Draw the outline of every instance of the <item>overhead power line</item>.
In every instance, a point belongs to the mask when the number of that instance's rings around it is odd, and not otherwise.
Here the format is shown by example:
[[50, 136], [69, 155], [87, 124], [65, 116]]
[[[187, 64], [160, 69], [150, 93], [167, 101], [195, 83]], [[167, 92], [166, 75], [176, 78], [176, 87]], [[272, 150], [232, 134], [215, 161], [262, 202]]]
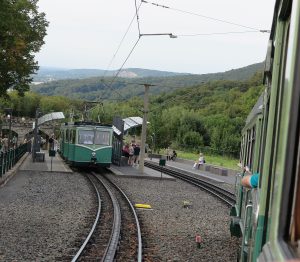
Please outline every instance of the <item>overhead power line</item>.
[[221, 19], [215, 18], [208, 16], [192, 12], [179, 9], [170, 7], [168, 6], [161, 5], [157, 3], [151, 2], [145, 1], [147, 0], [142, 0], [143, 3], [147, 3], [153, 5], [157, 7], [168, 9], [183, 13], [191, 15], [200, 17], [218, 22], [224, 23], [232, 25], [249, 29], [255, 30], [262, 33], [270, 33], [270, 30], [264, 30], [252, 27], [247, 26], [229, 21]]
[[118, 46], [115, 53], [113, 55], [102, 77], [102, 78], [105, 77], [106, 74], [110, 67], [118, 52], [128, 32], [134, 20], [138, 13], [138, 9], [139, 10], [142, 3], [139, 3], [141, 4], [137, 7], [136, 5], [136, 12], [131, 21], [129, 25]]
[[123, 63], [119, 69], [116, 74], [113, 78], [108, 87], [119, 94], [123, 99], [123, 96], [118, 92], [114, 89], [112, 87], [113, 82], [114, 84], [115, 79], [116, 79], [123, 68], [125, 64], [131, 55], [138, 43], [140, 39], [140, 37], [139, 37], [130, 51], [128, 55]]
[[[118, 46], [116, 51], [113, 55], [103, 75], [101, 80], [102, 84], [106, 86], [109, 89], [116, 93], [125, 100], [125, 99], [121, 94], [121, 93], [111, 87], [115, 79], [118, 75], [122, 69], [124, 65], [128, 59], [136, 45], [139, 40], [136, 42], [133, 48], [123, 64], [117, 73], [113, 78], [113, 79], [110, 84], [111, 85], [107, 85], [104, 80], [104, 78], [112, 63], [120, 49], [121, 46], [127, 34], [128, 33], [135, 18], [136, 17], [137, 17], [138, 25], [138, 30], [140, 30], [139, 25], [138, 14], [138, 10], [140, 9], [142, 2], [137, 7], [136, 0], [135, 1], [135, 3], [136, 11], [126, 30], [126, 31], [121, 40]], [[140, 36], [140, 33], [139, 34]], [[100, 97], [99, 98], [100, 100]]]
[[135, 1], [136, 15], [138, 29], [139, 35], [141, 34], [140, 31], [140, 27], [139, 18], [138, 11], [142, 3], [143, 2], [140, 3], [139, 8], [137, 8], [137, 4], [136, 0]]
[[244, 31], [228, 32], [221, 32], [209, 33], [205, 33], [189, 34], [175, 34], [179, 37], [189, 37], [202, 36], [219, 35], [235, 34], [239, 34], [254, 33], [260, 33], [260, 32], [256, 30], [251, 30], [253, 31]]

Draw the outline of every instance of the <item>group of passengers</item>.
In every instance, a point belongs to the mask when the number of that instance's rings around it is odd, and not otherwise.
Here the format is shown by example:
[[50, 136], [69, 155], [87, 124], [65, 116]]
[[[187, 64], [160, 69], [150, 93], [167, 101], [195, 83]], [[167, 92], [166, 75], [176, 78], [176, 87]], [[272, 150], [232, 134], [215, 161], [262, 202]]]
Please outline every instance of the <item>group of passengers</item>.
[[7, 135], [3, 135], [5, 136], [2, 139], [0, 136], [0, 147], [2, 152], [6, 152], [10, 149], [16, 148], [17, 146], [17, 138], [18, 137], [14, 136], [10, 139], [10, 143], [9, 144], [9, 139]]
[[138, 165], [139, 161], [140, 147], [138, 143], [136, 144], [133, 140], [130, 144], [128, 143], [125, 144], [122, 150], [122, 155], [126, 157], [128, 157], [128, 165], [133, 166], [134, 166]]

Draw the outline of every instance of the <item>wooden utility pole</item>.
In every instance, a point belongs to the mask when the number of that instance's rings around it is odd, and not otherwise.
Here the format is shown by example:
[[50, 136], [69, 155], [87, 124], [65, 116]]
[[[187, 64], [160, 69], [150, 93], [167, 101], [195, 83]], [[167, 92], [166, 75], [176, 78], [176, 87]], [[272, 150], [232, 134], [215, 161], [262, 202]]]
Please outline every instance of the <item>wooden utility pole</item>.
[[147, 123], [147, 116], [149, 109], [149, 98], [148, 100], [149, 92], [149, 87], [155, 85], [147, 84], [143, 84], [145, 88], [144, 101], [143, 120], [142, 126], [141, 143], [140, 157], [139, 164], [139, 171], [142, 173], [144, 173], [144, 168], [145, 150], [146, 137]]

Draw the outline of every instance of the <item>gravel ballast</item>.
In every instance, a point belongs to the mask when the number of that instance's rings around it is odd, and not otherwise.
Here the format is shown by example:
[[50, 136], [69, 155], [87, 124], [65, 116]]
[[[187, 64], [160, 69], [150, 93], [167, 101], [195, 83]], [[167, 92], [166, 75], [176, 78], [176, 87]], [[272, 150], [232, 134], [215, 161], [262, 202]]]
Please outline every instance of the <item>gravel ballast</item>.
[[[0, 189], [0, 219], [1, 223], [0, 240], [0, 261], [55, 261], [60, 260], [70, 253], [70, 249], [82, 231], [85, 219], [93, 205], [93, 192], [87, 180], [79, 174], [19, 171], [17, 175], [7, 184]], [[163, 180], [128, 178], [110, 174], [106, 176], [119, 184], [134, 203], [143, 203], [152, 205], [152, 210], [138, 210], [138, 215], [141, 220], [144, 250], [144, 261], [235, 261], [238, 243], [237, 239], [230, 237], [229, 226], [230, 221], [229, 208], [217, 199], [193, 186], [178, 180]], [[203, 240], [201, 248], [196, 247], [195, 238], [196, 234], [200, 234]], [[190, 208], [184, 208], [184, 200], [191, 204]]]
[[[109, 175], [108, 177], [119, 184], [122, 189], [127, 192], [131, 200], [135, 203], [151, 204], [153, 210], [138, 210], [139, 217], [142, 221], [143, 226], [142, 230], [144, 243], [149, 252], [155, 253], [155, 256], [150, 256], [148, 261], [236, 261], [236, 256], [238, 244], [238, 240], [230, 236], [229, 227], [230, 222], [229, 211], [229, 207], [210, 195], [193, 186], [178, 180], [174, 181], [168, 180], [139, 179], [131, 178], [117, 177], [113, 175]], [[203, 242], [198, 249], [195, 239], [197, 233], [201, 235]], [[184, 208], [184, 201], [187, 201], [192, 206], [189, 208]]]
[[81, 232], [82, 222], [91, 207], [91, 192], [88, 183], [82, 175], [69, 173], [60, 173], [24, 171], [19, 171], [17, 175], [10, 181], [4, 187], [0, 188], [0, 219], [1, 223], [0, 238], [1, 242], [0, 247], [0, 261], [57, 261], [60, 257], [65, 256], [68, 251], [68, 245], [76, 240], [77, 234]]

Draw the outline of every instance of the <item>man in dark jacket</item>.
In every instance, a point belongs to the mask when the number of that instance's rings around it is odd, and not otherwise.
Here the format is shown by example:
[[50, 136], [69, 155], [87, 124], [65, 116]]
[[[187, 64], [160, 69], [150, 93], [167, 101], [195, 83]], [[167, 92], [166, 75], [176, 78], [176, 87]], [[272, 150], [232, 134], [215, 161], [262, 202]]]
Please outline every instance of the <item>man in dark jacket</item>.
[[137, 143], [137, 145], [135, 145], [134, 150], [134, 160], [133, 158], [134, 165], [137, 165], [139, 162], [139, 158], [138, 160], [140, 152], [140, 147]]

